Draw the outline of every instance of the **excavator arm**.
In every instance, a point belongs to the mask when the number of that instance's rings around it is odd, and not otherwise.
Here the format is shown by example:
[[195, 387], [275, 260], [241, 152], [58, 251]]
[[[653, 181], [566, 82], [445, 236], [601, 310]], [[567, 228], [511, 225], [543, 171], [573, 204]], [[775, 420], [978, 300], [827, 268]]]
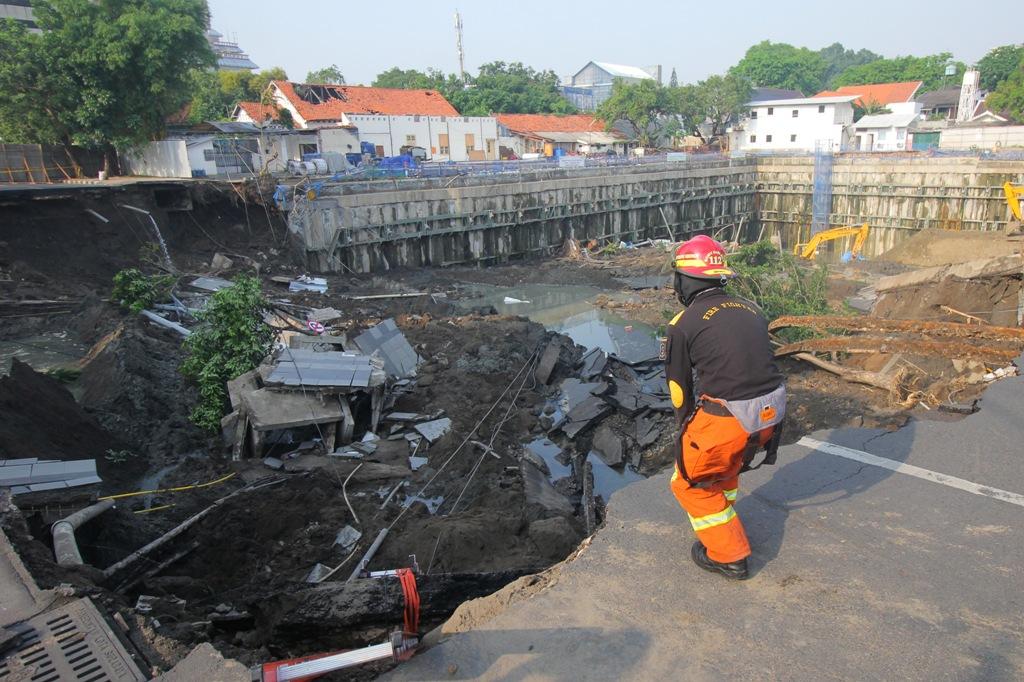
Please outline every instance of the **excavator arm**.
[[1021, 200], [1024, 195], [1024, 185], [1016, 186], [1007, 181], [1003, 187], [1009, 209], [1015, 218], [1019, 221], [1024, 220], [1022, 213]]
[[810, 241], [805, 244], [797, 244], [794, 248], [794, 254], [805, 259], [813, 259], [819, 246], [825, 242], [850, 236], [855, 236], [854, 242], [851, 253], [854, 258], [858, 256], [865, 242], [869, 232], [869, 227], [868, 223], [858, 226], [849, 226], [833, 228], [819, 232], [811, 237]]

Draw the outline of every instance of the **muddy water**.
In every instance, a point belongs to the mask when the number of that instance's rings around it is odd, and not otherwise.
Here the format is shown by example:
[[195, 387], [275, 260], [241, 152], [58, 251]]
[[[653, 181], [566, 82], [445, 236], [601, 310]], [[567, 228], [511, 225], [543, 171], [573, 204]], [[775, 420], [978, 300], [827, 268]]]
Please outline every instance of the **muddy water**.
[[87, 346], [72, 339], [71, 334], [65, 331], [59, 331], [12, 340], [0, 341], [0, 376], [8, 374], [10, 370], [12, 357], [28, 364], [38, 371], [44, 371], [50, 369], [69, 365], [83, 357], [88, 350]]
[[594, 305], [593, 301], [600, 294], [610, 295], [605, 291], [594, 287], [575, 285], [526, 285], [519, 287], [502, 287], [474, 284], [462, 288], [467, 297], [458, 302], [464, 307], [491, 305], [502, 314], [525, 316], [550, 330], [565, 334], [587, 349], [598, 348], [615, 355], [629, 364], [657, 357], [659, 348], [656, 329], [648, 325], [627, 320]]

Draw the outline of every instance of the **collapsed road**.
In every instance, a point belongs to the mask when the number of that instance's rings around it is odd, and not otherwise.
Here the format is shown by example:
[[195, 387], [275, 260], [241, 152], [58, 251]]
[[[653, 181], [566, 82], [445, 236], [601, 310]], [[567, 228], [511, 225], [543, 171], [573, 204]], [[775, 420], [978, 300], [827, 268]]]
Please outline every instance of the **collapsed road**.
[[[669, 462], [670, 415], [655, 337], [676, 304], [662, 274], [664, 244], [609, 250], [568, 245], [575, 256], [500, 267], [402, 271], [379, 277], [360, 275], [309, 276], [289, 252], [275, 217], [216, 195], [196, 196], [194, 213], [177, 213], [164, 229], [175, 268], [174, 298], [153, 306], [145, 319], [109, 301], [111, 276], [136, 265], [162, 273], [163, 261], [145, 246], [151, 226], [130, 213], [112, 213], [111, 224], [83, 226], [81, 206], [71, 202], [41, 208], [32, 220], [49, 220], [54, 239], [29, 245], [23, 232], [4, 232], [4, 325], [0, 339], [18, 357], [0, 380], [0, 453], [13, 496], [4, 503], [1, 526], [44, 596], [36, 609], [62, 608], [50, 598], [87, 599], [124, 642], [124, 655], [146, 673], [170, 670], [193, 650], [226, 656], [249, 666], [320, 652], [378, 644], [404, 619], [398, 581], [369, 582], [364, 573], [418, 566], [422, 633], [442, 624], [465, 600], [483, 597], [511, 582], [516, 595], [551, 585], [562, 561], [595, 536], [582, 557], [626, 527], [651, 529], [638, 516], [616, 522], [616, 500], [660, 500], [658, 475]], [[992, 345], [997, 364], [955, 357], [919, 357], [916, 346], [852, 354], [865, 332], [901, 335], [890, 319], [840, 323], [832, 318], [807, 323], [844, 334], [827, 361], [847, 374], [822, 372], [800, 359], [782, 359], [792, 393], [788, 444], [823, 427], [864, 426], [880, 437], [914, 417], [959, 419], [1019, 351], [1019, 340], [975, 326], [964, 336]], [[182, 339], [200, 326], [195, 314], [244, 272], [257, 272], [280, 348], [227, 386], [220, 432], [202, 431], [188, 420], [198, 389], [181, 375]], [[66, 567], [54, 556], [52, 524], [110, 499], [73, 530], [82, 564]], [[993, 316], [1018, 295], [1019, 276], [989, 267], [981, 283], [955, 285], [997, 291], [990, 308]], [[872, 264], [856, 264], [829, 283], [840, 299], [870, 282]], [[682, 535], [677, 517], [652, 507], [655, 539], [667, 548]], [[909, 305], [898, 281], [879, 300], [890, 308]], [[855, 370], [883, 378], [892, 391], [848, 381]], [[935, 288], [933, 307], [958, 305], [941, 294], [948, 281], [911, 283]], [[616, 574], [633, 576], [649, 557], [643, 552]], [[84, 229], [100, 229], [107, 245], [81, 242]], [[964, 307], [974, 316], [987, 316], [981, 302]], [[501, 611], [493, 602], [480, 602], [478, 611]], [[463, 624], [481, 620], [456, 611]], [[477, 669], [460, 661], [461, 675]], [[681, 575], [685, 561], [665, 575]]]

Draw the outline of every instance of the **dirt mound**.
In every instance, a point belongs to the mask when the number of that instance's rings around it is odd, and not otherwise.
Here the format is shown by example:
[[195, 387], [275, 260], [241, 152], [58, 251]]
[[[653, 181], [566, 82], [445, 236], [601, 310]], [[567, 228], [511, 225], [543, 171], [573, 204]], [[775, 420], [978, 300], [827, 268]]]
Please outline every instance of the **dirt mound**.
[[177, 455], [195, 450], [203, 445], [206, 435], [188, 421], [189, 412], [195, 401], [195, 390], [177, 370], [185, 355], [178, 337], [169, 332], [143, 327], [145, 323], [131, 317], [100, 341], [90, 353], [83, 367], [79, 382], [82, 391], [81, 402], [109, 432], [116, 433], [139, 453], [145, 453], [149, 464], [154, 466]]
[[77, 403], [71, 393], [57, 380], [35, 371], [28, 365], [14, 358], [9, 376], [0, 378], [0, 457], [7, 458], [35, 457], [48, 459], [71, 460], [95, 458], [101, 475], [106, 483], [112, 480], [124, 480], [125, 476], [140, 473], [139, 467], [131, 464], [112, 466], [105, 457], [109, 451], [119, 451], [126, 447], [125, 442], [105, 429]]
[[927, 267], [951, 264], [1012, 254], [1018, 251], [1019, 247], [1017, 243], [1008, 241], [1002, 232], [957, 232], [935, 229], [928, 229], [920, 231], [880, 256], [880, 260], [921, 267]]

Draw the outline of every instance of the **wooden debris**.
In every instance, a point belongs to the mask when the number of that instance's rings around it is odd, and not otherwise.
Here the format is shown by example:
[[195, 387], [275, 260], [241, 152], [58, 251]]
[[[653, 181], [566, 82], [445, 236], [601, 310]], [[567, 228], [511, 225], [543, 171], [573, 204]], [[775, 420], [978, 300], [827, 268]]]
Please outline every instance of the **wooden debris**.
[[968, 358], [988, 360], [1012, 361], [1021, 354], [1021, 343], [1002, 346], [982, 345], [964, 341], [939, 341], [923, 338], [884, 338], [865, 336], [839, 336], [820, 339], [810, 339], [782, 346], [775, 351], [776, 357], [811, 352], [884, 353], [905, 353], [909, 355], [930, 356], [951, 358]]
[[865, 316], [852, 317], [830, 316], [783, 316], [769, 323], [769, 331], [773, 332], [783, 328], [800, 327], [821, 330], [836, 330], [866, 332], [901, 333], [915, 333], [933, 336], [998, 340], [1012, 340], [1024, 343], [1024, 329], [1017, 328], [938, 321], [906, 320], [883, 319]]

